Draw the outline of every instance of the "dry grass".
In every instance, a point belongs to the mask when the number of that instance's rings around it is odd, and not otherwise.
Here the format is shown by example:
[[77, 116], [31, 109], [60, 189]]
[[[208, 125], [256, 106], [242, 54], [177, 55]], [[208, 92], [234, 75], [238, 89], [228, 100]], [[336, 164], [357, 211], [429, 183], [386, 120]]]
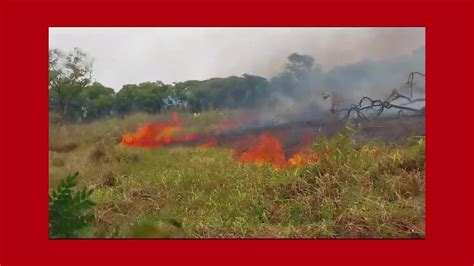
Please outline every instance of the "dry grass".
[[49, 150], [54, 152], [63, 153], [70, 152], [77, 148], [78, 146], [78, 144], [76, 143], [68, 143], [64, 144], [59, 144], [53, 145], [55, 144], [49, 145]]
[[[54, 186], [70, 172], [80, 171], [80, 184], [95, 187], [93, 197], [97, 204], [93, 226], [85, 237], [188, 237], [211, 238], [259, 237], [268, 238], [424, 238], [424, 200], [425, 190], [424, 137], [414, 137], [402, 145], [391, 145], [380, 142], [369, 143], [354, 139], [349, 131], [329, 139], [319, 139], [313, 143], [312, 152], [317, 153], [320, 161], [297, 168], [289, 168], [279, 172], [269, 165], [258, 166], [236, 162], [227, 148], [199, 148], [181, 147], [150, 149], [132, 149], [120, 147], [115, 139], [122, 133], [135, 127], [148, 120], [158, 119], [158, 116], [136, 115], [122, 119], [111, 119], [84, 125], [67, 125], [60, 129], [51, 130], [51, 144], [55, 145], [65, 137], [72, 143], [79, 143], [75, 149], [64, 153], [50, 152], [50, 187]], [[216, 118], [207, 118], [204, 113], [206, 124]], [[184, 116], [183, 120], [194, 118]]]

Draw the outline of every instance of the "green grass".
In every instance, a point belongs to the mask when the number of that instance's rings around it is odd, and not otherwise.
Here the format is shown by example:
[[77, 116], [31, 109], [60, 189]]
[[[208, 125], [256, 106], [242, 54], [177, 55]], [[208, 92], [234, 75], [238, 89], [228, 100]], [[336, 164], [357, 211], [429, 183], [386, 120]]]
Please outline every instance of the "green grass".
[[355, 143], [352, 133], [348, 131], [329, 139], [317, 139], [312, 146], [312, 152], [317, 153], [320, 158], [318, 162], [279, 171], [268, 165], [241, 164], [233, 159], [230, 149], [221, 147], [207, 148], [178, 147], [149, 149], [125, 148], [117, 144], [120, 134], [152, 118], [145, 115], [136, 115], [122, 119], [111, 119], [84, 125], [67, 125], [58, 129], [51, 125], [50, 136], [50, 145], [57, 146], [73, 143], [77, 145], [74, 149], [65, 151], [50, 151], [49, 182], [51, 188], [71, 172], [80, 171], [79, 186], [89, 186], [94, 188], [93, 201], [97, 203], [91, 228], [83, 237], [154, 237], [219, 238], [417, 238], [424, 238], [424, 194], [425, 183], [424, 137], [412, 137], [403, 145], [376, 143]]

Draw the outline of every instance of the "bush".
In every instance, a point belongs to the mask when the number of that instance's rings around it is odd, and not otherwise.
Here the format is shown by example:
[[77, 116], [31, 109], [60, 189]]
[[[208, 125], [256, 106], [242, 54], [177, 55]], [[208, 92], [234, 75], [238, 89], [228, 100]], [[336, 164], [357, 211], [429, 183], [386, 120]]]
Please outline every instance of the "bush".
[[76, 180], [79, 173], [75, 173], [62, 180], [56, 189], [49, 194], [49, 209], [50, 237], [58, 238], [69, 237], [77, 237], [80, 230], [88, 226], [93, 216], [88, 212], [95, 204], [90, 198], [93, 190], [85, 187], [82, 191], [73, 191], [76, 184]]

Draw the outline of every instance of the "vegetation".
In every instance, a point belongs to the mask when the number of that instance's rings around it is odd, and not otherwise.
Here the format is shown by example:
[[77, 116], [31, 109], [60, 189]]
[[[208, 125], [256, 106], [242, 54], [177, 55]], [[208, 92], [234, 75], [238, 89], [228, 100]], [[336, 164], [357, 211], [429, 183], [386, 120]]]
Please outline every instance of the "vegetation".
[[[92, 59], [78, 48], [70, 52], [51, 50], [49, 56], [49, 92], [50, 126], [49, 137], [50, 237], [77, 237], [226, 238], [256, 237], [261, 238], [289, 237], [312, 238], [424, 238], [425, 145], [423, 136], [409, 137], [403, 145], [365, 139], [363, 133], [349, 128], [334, 137], [321, 137], [310, 143], [309, 149], [287, 155], [278, 141], [268, 134], [263, 138], [253, 138], [253, 150], [245, 149], [239, 158], [231, 147], [214, 145], [210, 132], [225, 131], [228, 122], [246, 120], [250, 109], [279, 110], [283, 113], [282, 120], [302, 120], [298, 115], [304, 114], [306, 119], [316, 111], [321, 113], [321, 106], [312, 102], [316, 92], [319, 98], [331, 100], [331, 111], [336, 114], [344, 100], [335, 93], [327, 94], [315, 89], [345, 84], [345, 80], [329, 75], [323, 79], [322, 69], [311, 56], [292, 53], [283, 71], [269, 79], [248, 74], [199, 81], [191, 80], [170, 84], [156, 81], [125, 85], [117, 92], [92, 79]], [[409, 110], [406, 104], [424, 102], [424, 98], [418, 98], [421, 89], [415, 86], [412, 73], [407, 84], [393, 92], [387, 101], [366, 97], [346, 110], [349, 118], [352, 111], [365, 118], [364, 110], [375, 111], [379, 116], [383, 110], [397, 107], [402, 110]], [[173, 133], [178, 132], [189, 138], [207, 136], [209, 140], [200, 146], [151, 147], [157, 143], [157, 136], [149, 132], [159, 132], [160, 143], [171, 142]], [[163, 120], [169, 110], [180, 112], [179, 119], [172, 119], [172, 124], [148, 124]], [[266, 152], [266, 158], [278, 159], [278, 166], [262, 163], [261, 151]], [[410, 97], [402, 93], [408, 83], [410, 90]], [[290, 105], [299, 110], [294, 114], [287, 110]], [[271, 144], [272, 150], [261, 144], [262, 140]], [[148, 148], [131, 147], [144, 142]], [[74, 189], [77, 183], [85, 188], [80, 191]], [[272, 123], [279, 123], [280, 117], [272, 117]], [[349, 67], [347, 74], [360, 73]], [[408, 103], [397, 103], [396, 99], [405, 99]], [[310, 121], [305, 121], [306, 127], [313, 127]], [[251, 142], [243, 136], [241, 142]], [[424, 104], [419, 113], [424, 115]], [[245, 122], [240, 129], [250, 125]]]
[[[75, 173], [62, 180], [56, 189], [51, 191], [49, 197], [49, 212], [50, 236], [55, 238], [68, 237], [75, 237], [79, 236], [81, 230], [88, 226], [92, 218], [91, 214], [88, 212], [95, 204], [90, 198], [92, 190], [85, 187], [82, 191], [73, 192], [73, 190], [76, 185], [76, 180], [79, 173]], [[64, 166], [62, 165], [56, 165], [57, 166]]]
[[64, 122], [90, 121], [109, 116], [122, 116], [136, 112], [157, 113], [171, 109], [200, 112], [217, 109], [257, 108], [264, 104], [269, 105], [278, 103], [278, 98], [273, 97], [275, 92], [281, 93], [287, 97], [302, 98], [295, 92], [306, 88], [310, 88], [309, 83], [314, 59], [310, 56], [293, 54], [288, 57], [288, 63], [283, 72], [270, 80], [258, 76], [246, 74], [224, 78], [213, 78], [201, 81], [192, 80], [170, 84], [165, 84], [161, 81], [145, 82], [138, 84], [125, 84], [116, 94], [113, 89], [106, 87], [98, 82], [92, 82], [92, 58], [77, 48], [68, 53], [56, 49], [49, 52], [49, 105], [51, 118], [50, 120], [60, 124]]
[[[72, 206], [76, 196], [70, 195], [75, 179], [82, 186], [94, 188], [94, 193], [84, 192], [97, 204], [92, 210], [90, 228], [87, 232], [76, 230], [71, 234], [60, 228], [52, 230], [55, 236], [108, 238], [115, 237], [174, 237], [229, 238], [252, 237], [266, 238], [283, 237], [314, 238], [424, 238], [425, 137], [412, 137], [403, 145], [363, 141], [356, 137], [357, 133], [348, 129], [335, 137], [318, 139], [311, 145], [311, 151], [318, 160], [299, 167], [290, 167], [279, 171], [270, 165], [245, 164], [234, 160], [230, 148], [177, 147], [148, 149], [140, 148], [124, 148], [119, 145], [121, 134], [136, 127], [146, 121], [163, 119], [162, 115], [134, 114], [123, 119], [109, 118], [86, 124], [70, 124], [58, 127], [51, 123], [50, 138], [50, 167], [49, 176], [50, 188], [59, 185], [55, 193], [68, 200], [60, 200], [53, 194], [53, 207], [60, 203]], [[55, 208], [49, 213], [53, 229], [61, 219], [71, 220], [74, 228], [80, 229], [84, 224], [81, 219], [83, 212], [71, 213], [65, 207]], [[216, 123], [220, 117], [217, 112], [205, 112], [198, 119], [189, 114], [181, 114], [182, 120], [193, 120], [197, 127]], [[81, 171], [81, 176], [73, 176], [71, 181], [60, 181], [64, 176], [73, 171]]]

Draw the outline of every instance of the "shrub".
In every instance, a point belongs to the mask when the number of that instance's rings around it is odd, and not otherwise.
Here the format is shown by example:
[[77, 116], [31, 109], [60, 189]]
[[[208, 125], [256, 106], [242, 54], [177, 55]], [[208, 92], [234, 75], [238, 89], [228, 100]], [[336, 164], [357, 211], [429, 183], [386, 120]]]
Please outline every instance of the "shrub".
[[88, 226], [93, 216], [88, 212], [95, 204], [90, 198], [93, 191], [85, 187], [82, 191], [73, 191], [77, 183], [76, 179], [79, 173], [75, 173], [62, 180], [56, 189], [49, 194], [49, 209], [50, 237], [58, 238], [69, 237], [77, 237], [79, 230], [83, 229]]

